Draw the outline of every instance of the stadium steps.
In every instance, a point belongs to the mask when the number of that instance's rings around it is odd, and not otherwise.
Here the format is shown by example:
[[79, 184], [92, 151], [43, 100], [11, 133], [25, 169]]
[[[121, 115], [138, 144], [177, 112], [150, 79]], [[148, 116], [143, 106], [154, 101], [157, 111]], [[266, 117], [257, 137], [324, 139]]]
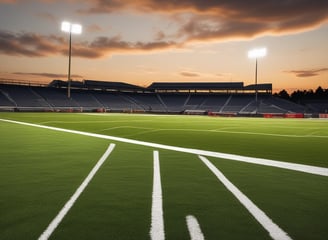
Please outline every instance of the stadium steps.
[[187, 97], [187, 98], [184, 103], [183, 106], [184, 108], [186, 106], [190, 99], [191, 95], [189, 94]]
[[160, 103], [163, 105], [165, 110], [168, 111], [168, 108], [161, 97], [160, 94], [156, 94], [158, 99], [159, 99]]
[[11, 106], [16, 106], [17, 108], [17, 103], [11, 98], [9, 94], [0, 89], [0, 91], [5, 98], [4, 99], [5, 102], [7, 99], [7, 103], [10, 103], [14, 105], [8, 105]]
[[228, 105], [232, 98], [232, 95], [230, 95], [226, 102], [224, 104], [220, 109], [219, 112], [222, 113], [223, 112], [225, 107]]
[[147, 109], [147, 105], [144, 103], [126, 94], [120, 94], [121, 97], [132, 104], [134, 106], [135, 110], [145, 110]]
[[33, 93], [31, 94], [33, 94], [37, 97], [36, 100], [39, 104], [40, 106], [45, 107], [43, 106], [51, 108], [51, 105], [40, 95], [31, 88], [28, 90], [31, 90], [29, 91]]
[[256, 109], [256, 105], [255, 100], [254, 100], [250, 102], [239, 111], [239, 113], [255, 113]]
[[99, 106], [103, 108], [105, 108], [105, 106], [92, 94], [90, 94], [93, 99], [98, 105]]

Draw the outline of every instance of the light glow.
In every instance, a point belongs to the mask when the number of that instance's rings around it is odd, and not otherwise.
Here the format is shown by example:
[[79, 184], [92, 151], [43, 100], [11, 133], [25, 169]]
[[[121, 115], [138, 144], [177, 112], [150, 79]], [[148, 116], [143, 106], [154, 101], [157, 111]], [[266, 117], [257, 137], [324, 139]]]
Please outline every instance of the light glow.
[[63, 23], [62, 21], [61, 30], [65, 32], [70, 32], [71, 24], [68, 22], [64, 21]]
[[82, 32], [82, 26], [78, 24], [72, 24], [71, 28], [71, 32], [75, 34], [81, 34]]
[[66, 21], [64, 21], [63, 23], [62, 21], [61, 29], [64, 33], [65, 32], [76, 34], [81, 34], [82, 32], [82, 26], [79, 24], [72, 24]]
[[248, 57], [251, 58], [257, 58], [266, 56], [267, 52], [267, 49], [265, 48], [256, 48], [258, 49], [253, 49], [248, 52]]

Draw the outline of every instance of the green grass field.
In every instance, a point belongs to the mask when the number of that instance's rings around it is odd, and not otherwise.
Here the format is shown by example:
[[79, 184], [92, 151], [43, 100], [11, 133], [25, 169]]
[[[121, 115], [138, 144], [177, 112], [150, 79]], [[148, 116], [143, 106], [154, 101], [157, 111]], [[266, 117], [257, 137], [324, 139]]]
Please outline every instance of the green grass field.
[[[328, 121], [316, 119], [278, 119], [222, 118], [202, 116], [181, 116], [116, 114], [18, 113], [0, 113], [0, 119], [11, 120], [45, 126], [55, 127], [60, 129], [48, 129], [0, 120], [0, 239], [38, 239], [85, 179], [109, 146], [114, 143], [115, 148], [48, 239], [150, 239], [153, 181], [153, 150], [159, 152], [165, 239], [191, 239], [185, 217], [191, 215], [196, 217], [205, 239], [272, 239], [267, 231], [209, 169], [200, 159], [198, 155], [182, 149], [201, 150], [321, 167], [328, 174]], [[209, 156], [205, 156], [213, 165], [292, 239], [328, 239], [328, 177], [315, 174]], [[61, 129], [81, 131], [85, 135], [61, 131]], [[142, 144], [129, 143], [130, 139], [144, 142]], [[176, 151], [170, 147], [181, 147], [182, 151]], [[114, 140], [102, 136], [121, 137]], [[155, 147], [146, 144], [149, 143], [162, 144]], [[87, 134], [96, 132], [96, 137]]]

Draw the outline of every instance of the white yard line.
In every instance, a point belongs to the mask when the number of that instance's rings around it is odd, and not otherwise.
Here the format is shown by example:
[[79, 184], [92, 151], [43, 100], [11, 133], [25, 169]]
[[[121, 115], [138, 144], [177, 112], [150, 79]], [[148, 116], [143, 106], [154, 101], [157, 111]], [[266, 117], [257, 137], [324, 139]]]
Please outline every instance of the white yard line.
[[277, 225], [260, 209], [245, 195], [225, 177], [211, 162], [204, 157], [203, 156], [199, 156], [199, 157], [203, 162], [216, 176], [223, 184], [240, 202], [253, 216], [269, 233], [270, 236], [275, 240], [289, 240], [291, 239], [286, 232], [285, 232]]
[[[257, 132], [237, 131], [230, 131], [219, 129], [190, 129], [186, 128], [182, 129], [178, 128], [168, 128], [166, 129], [156, 129], [156, 131], [173, 131], [192, 132], [202, 132], [221, 133], [235, 134], [254, 135], [264, 136], [279, 137], [298, 138], [328, 138], [328, 136], [322, 135], [314, 135], [310, 134], [302, 135], [291, 135], [285, 134], [265, 133]], [[223, 128], [226, 129], [233, 129], [231, 128]]]
[[153, 154], [153, 160], [154, 164], [153, 169], [154, 167], [153, 174], [153, 186], [152, 201], [151, 220], [151, 224], [150, 235], [152, 240], [164, 240], [165, 238], [164, 225], [163, 213], [162, 198], [162, 194], [161, 179], [160, 172], [159, 155], [158, 151], [154, 151]]
[[119, 126], [115, 127], [107, 128], [99, 130], [100, 131], [116, 130], [117, 129], [134, 129], [149, 130], [153, 130], [154, 128], [141, 127], [129, 126]]
[[243, 156], [203, 150], [186, 148], [166, 145], [136, 140], [124, 138], [92, 133], [66, 129], [54, 127], [35, 124], [17, 121], [2, 119], [0, 121], [17, 124], [35, 127], [52, 130], [87, 136], [115, 141], [134, 144], [139, 145], [163, 149], [180, 152], [188, 153], [210, 157], [220, 158], [262, 165], [280, 168], [303, 172], [318, 175], [324, 176], [328, 176], [328, 168], [299, 164], [266, 159]]
[[255, 132], [237, 131], [227, 131], [217, 130], [213, 130], [213, 132], [227, 133], [232, 134], [238, 134], [253, 135], [268, 136], [277, 137], [281, 137], [298, 138], [328, 138], [328, 136], [320, 135], [308, 135], [310, 134], [304, 135], [292, 135], [284, 134], [266, 133]]
[[58, 214], [52, 221], [47, 228], [41, 235], [38, 240], [47, 240], [51, 235], [56, 228], [60, 223], [71, 208], [74, 204], [75, 202], [87, 186], [101, 166], [108, 157], [116, 145], [111, 143], [106, 151], [82, 183], [69, 200], [60, 211]]
[[190, 215], [189, 214], [186, 218], [187, 226], [189, 231], [190, 237], [191, 240], [205, 240], [204, 236], [202, 232], [198, 222], [196, 218], [194, 216]]

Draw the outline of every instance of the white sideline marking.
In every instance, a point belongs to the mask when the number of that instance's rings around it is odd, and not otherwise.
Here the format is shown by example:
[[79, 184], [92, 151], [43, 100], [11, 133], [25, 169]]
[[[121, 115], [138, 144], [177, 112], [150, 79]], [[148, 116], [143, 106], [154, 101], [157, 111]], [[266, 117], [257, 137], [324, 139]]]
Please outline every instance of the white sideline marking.
[[[182, 128], [184, 129], [172, 128], [160, 129], [148, 128], [148, 129], [152, 129], [150, 130], [156, 132], [170, 131], [174, 131], [191, 132], [204, 132], [223, 133], [236, 134], [253, 135], [268, 136], [277, 137], [281, 137], [300, 138], [328, 138], [328, 136], [322, 135], [315, 135], [312, 133], [304, 135], [292, 135], [284, 134], [264, 133], [257, 132], [237, 131], [233, 131], [223, 130], [226, 129], [235, 129], [235, 127], [228, 127], [230, 128], [216, 129], [205, 129], [201, 130]], [[119, 126], [121, 127], [116, 127], [119, 128], [129, 128], [129, 126]], [[133, 128], [140, 129], [147, 129], [147, 128], [136, 127]]]
[[58, 214], [52, 221], [47, 228], [41, 235], [38, 240], [47, 240], [68, 212], [80, 195], [84, 190], [92, 179], [101, 166], [108, 157], [114, 148], [116, 144], [110, 144], [108, 148], [101, 158], [99, 160], [92, 170], [72, 196], [69, 200], [64, 206]]
[[194, 216], [190, 215], [189, 214], [186, 218], [187, 225], [191, 239], [192, 240], [205, 240], [204, 236], [202, 232], [198, 222], [196, 218]]
[[223, 173], [218, 170], [209, 160], [202, 156], [198, 156], [203, 162], [216, 176], [223, 184], [240, 202], [253, 216], [269, 233], [273, 240], [291, 240], [287, 233], [285, 232], [277, 225], [260, 209], [245, 195], [234, 185], [223, 175]]
[[273, 160], [236, 155], [210, 151], [194, 149], [179, 147], [147, 142], [142, 141], [123, 138], [99, 134], [66, 129], [54, 127], [35, 124], [17, 121], [2, 119], [0, 121], [17, 124], [35, 127], [52, 130], [70, 133], [93, 137], [128, 143], [145, 146], [157, 148], [170, 150], [180, 152], [188, 153], [205, 156], [219, 158], [244, 162], [262, 165], [280, 168], [303, 172], [318, 175], [324, 176], [328, 176], [328, 168], [307, 165], [294, 163], [284, 162]]
[[159, 155], [158, 151], [154, 151], [153, 154], [153, 160], [154, 164], [153, 169], [154, 167], [153, 174], [153, 184], [152, 203], [151, 224], [150, 235], [152, 240], [164, 240], [165, 238], [164, 225], [163, 213], [162, 202], [162, 194], [161, 179], [160, 172]]

